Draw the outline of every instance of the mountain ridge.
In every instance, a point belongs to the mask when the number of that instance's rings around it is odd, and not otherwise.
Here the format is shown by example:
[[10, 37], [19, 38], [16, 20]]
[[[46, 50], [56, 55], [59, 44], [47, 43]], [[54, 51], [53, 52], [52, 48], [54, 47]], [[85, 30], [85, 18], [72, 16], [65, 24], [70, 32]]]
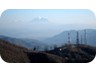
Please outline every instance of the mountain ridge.
[[72, 44], [76, 44], [77, 35], [77, 31], [79, 32], [79, 41], [81, 44], [81, 35], [82, 37], [83, 43], [84, 45], [84, 30], [87, 30], [86, 31], [87, 35], [86, 39], [87, 37], [87, 41], [88, 45], [96, 46], [95, 42], [96, 44], [96, 37], [95, 39], [96, 35], [96, 29], [88, 29], [80, 30], [76, 30], [64, 31], [52, 37], [48, 38], [43, 41], [44, 42], [47, 44], [52, 45], [60, 45], [68, 43], [68, 33], [70, 33], [71, 42]]
[[4, 40], [13, 44], [17, 45], [31, 49], [37, 48], [35, 49], [39, 50], [44, 50], [45, 47], [47, 47], [47, 45], [40, 41], [32, 39], [24, 39], [16, 38], [5, 36], [1, 35], [3, 36], [0, 36], [0, 39]]
[[[37, 50], [42, 51], [48, 49], [50, 50], [51, 48], [52, 50], [55, 45], [57, 46], [61, 46], [64, 45], [68, 43], [68, 32], [70, 33], [71, 41], [72, 44], [76, 44], [76, 40], [77, 36], [76, 32], [78, 31], [74, 30], [69, 30], [71, 31], [64, 31], [59, 34], [56, 35], [52, 37], [48, 38], [44, 40], [40, 40], [30, 39], [25, 38], [27, 39], [19, 38], [15, 38], [6, 36], [0, 35], [0, 39], [2, 39], [11, 43], [21, 46], [31, 49], [32, 49], [36, 48]], [[96, 30], [94, 29], [86, 29], [88, 37], [87, 35], [87, 44], [93, 46], [95, 46], [96, 48], [96, 37], [95, 39], [96, 35]], [[80, 39], [81, 34], [83, 37], [84, 35], [84, 30], [78, 30], [79, 34], [80, 34], [79, 37], [79, 42], [81, 45], [81, 37]], [[84, 37], [82, 39], [83, 40], [82, 44], [84, 44]]]

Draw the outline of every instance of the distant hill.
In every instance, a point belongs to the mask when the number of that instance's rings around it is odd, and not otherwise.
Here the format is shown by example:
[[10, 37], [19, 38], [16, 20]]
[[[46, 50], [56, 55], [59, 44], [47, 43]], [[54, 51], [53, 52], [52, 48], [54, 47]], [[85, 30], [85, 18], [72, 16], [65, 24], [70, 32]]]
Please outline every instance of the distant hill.
[[48, 48], [48, 45], [43, 43], [44, 42], [37, 41], [39, 40], [29, 39], [23, 39], [15, 38], [4, 36], [1, 35], [0, 38], [1, 39], [11, 43], [17, 45], [31, 49], [34, 49], [35, 48], [40, 51], [40, 50], [44, 50], [47, 46]]
[[[13, 44], [17, 45], [31, 49], [32, 49], [36, 48], [38, 52], [39, 51], [44, 51], [46, 49], [51, 50], [49, 49], [53, 49], [55, 45], [57, 46], [61, 46], [67, 43], [68, 43], [68, 32], [70, 33], [71, 41], [72, 44], [76, 44], [77, 35], [76, 31], [77, 32], [76, 30], [69, 30], [71, 31], [65, 31], [59, 34], [54, 36], [40, 41], [41, 40], [28, 39], [14, 38], [0, 35], [0, 39], [7, 41]], [[96, 30], [94, 29], [86, 29], [87, 41], [87, 45], [95, 46], [96, 48]], [[84, 42], [84, 30], [78, 30], [79, 34], [79, 42], [81, 45], [81, 35], [82, 37], [82, 44], [86, 44]]]
[[[68, 32], [70, 33], [71, 41], [72, 44], [76, 44], [77, 33], [76, 32], [78, 31], [74, 30], [70, 30], [70, 31], [65, 31], [59, 34], [52, 37], [48, 38], [42, 41], [45, 43], [49, 45], [62, 45], [66, 43], [68, 43]], [[96, 46], [96, 30], [94, 29], [86, 29], [87, 40], [87, 44], [92, 46]], [[79, 43], [81, 43], [81, 35], [82, 37], [82, 44], [84, 44], [84, 30], [78, 30], [79, 34]]]

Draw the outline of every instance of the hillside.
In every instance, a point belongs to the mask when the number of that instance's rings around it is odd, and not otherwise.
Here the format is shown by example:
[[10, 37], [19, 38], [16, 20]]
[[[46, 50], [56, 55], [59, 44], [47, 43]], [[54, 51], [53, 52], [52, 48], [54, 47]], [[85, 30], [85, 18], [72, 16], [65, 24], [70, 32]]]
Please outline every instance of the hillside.
[[6, 36], [0, 35], [0, 39], [2, 39], [3, 40], [11, 43], [17, 45], [28, 48], [28, 49], [32, 49], [35, 48], [40, 51], [44, 50], [45, 47], [47, 47], [49, 46], [40, 41], [32, 39], [26, 39], [18, 38], [14, 38]]
[[55, 47], [55, 49], [54, 50], [46, 51], [48, 53], [54, 54], [64, 58], [65, 62], [72, 63], [77, 63], [75, 62], [80, 63], [85, 63], [90, 62], [95, 58], [96, 52], [96, 47], [94, 47], [86, 45], [66, 45], [59, 47]]
[[14, 45], [5, 41], [1, 40], [0, 41], [0, 54], [3, 60], [7, 62], [16, 63], [14, 62], [18, 63], [16, 62], [23, 62], [21, 63], [25, 62], [23, 63], [27, 62], [31, 62], [30, 61], [28, 58], [26, 53], [23, 52], [25, 51], [29, 51], [27, 49], [19, 46]]
[[60, 62], [64, 62], [64, 59], [62, 57], [55, 55], [43, 52], [40, 52], [29, 50], [26, 48], [15, 45], [5, 41], [1, 40], [0, 41], [0, 54], [3, 60], [7, 62], [14, 63], [53, 63]]
[[80, 63], [86, 63], [92, 61], [95, 57], [96, 51], [96, 47], [94, 47], [86, 45], [81, 44], [79, 45], [74, 44], [68, 45], [67, 44], [59, 47], [54, 47], [54, 49], [52, 50], [40, 51], [30, 50], [30, 49], [15, 45], [10, 43], [3, 40], [0, 40], [0, 54], [3, 60], [7, 62], [14, 63], [59, 63], [57, 62], [62, 63], [77, 63], [75, 62]]
[[75, 62], [79, 63], [77, 62], [81, 63], [84, 62], [84, 63], [92, 61], [94, 59], [96, 52], [96, 48], [94, 47], [93, 47], [86, 45], [78, 45], [80, 46], [74, 45], [64, 45], [60, 47], [56, 47], [52, 50], [42, 51], [36, 51], [28, 50], [28, 49], [23, 47], [17, 46], [8, 42], [1, 40], [0, 41], [0, 51], [1, 57], [2, 57], [4, 61], [14, 63], [31, 63], [29, 62], [34, 63], [54, 63], [61, 62], [59, 63], [65, 62], [69, 63], [70, 62], [75, 63], [73, 62], [77, 63]]

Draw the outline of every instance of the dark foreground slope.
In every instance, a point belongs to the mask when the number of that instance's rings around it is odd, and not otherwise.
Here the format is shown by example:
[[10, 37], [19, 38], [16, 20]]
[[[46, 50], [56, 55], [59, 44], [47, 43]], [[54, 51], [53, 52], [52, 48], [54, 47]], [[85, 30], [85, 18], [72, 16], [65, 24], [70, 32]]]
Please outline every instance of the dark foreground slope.
[[29, 58], [31, 63], [60, 63], [65, 62], [64, 58], [61, 57], [56, 55], [43, 52], [28, 52], [27, 54]]
[[51, 63], [60, 62], [64, 62], [64, 59], [62, 57], [55, 55], [43, 52], [40, 52], [30, 51], [26, 48], [25, 48], [11, 44], [11, 43], [1, 40], [0, 41], [0, 54], [3, 60], [7, 62], [14, 63], [31, 63], [29, 62], [36, 63]]
[[57, 55], [64, 58], [65, 62], [72, 63], [76, 62], [75, 63], [77, 62], [78, 63], [84, 63], [91, 62], [95, 57], [96, 52], [96, 48], [91, 46], [85, 45], [78, 45], [80, 46], [74, 45], [66, 45], [64, 46], [55, 48], [54, 50], [46, 51], [46, 52]]

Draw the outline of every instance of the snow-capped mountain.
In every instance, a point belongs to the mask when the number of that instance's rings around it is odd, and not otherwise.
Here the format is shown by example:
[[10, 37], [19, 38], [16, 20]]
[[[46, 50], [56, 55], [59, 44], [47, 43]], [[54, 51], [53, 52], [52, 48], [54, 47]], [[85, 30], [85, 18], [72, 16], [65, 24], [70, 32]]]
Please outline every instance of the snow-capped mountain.
[[47, 18], [41, 17], [37, 17], [33, 19], [30, 21], [34, 24], [45, 24], [49, 22]]

